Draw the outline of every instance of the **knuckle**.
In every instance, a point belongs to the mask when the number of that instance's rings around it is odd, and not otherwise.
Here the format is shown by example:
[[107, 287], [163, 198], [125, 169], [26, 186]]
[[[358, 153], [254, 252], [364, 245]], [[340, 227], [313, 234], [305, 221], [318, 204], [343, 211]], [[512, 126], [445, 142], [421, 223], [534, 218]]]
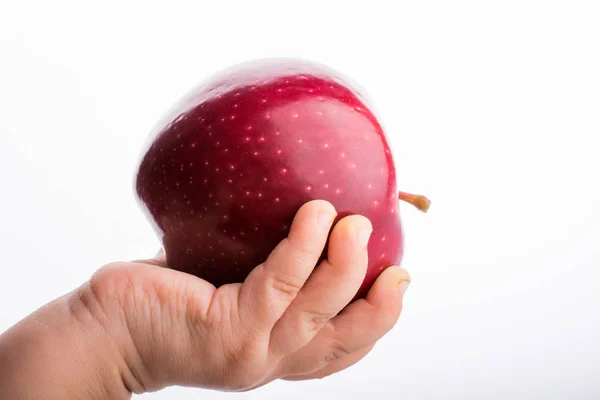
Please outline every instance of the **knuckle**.
[[325, 325], [332, 318], [332, 314], [322, 312], [314, 311], [304, 312], [303, 320], [304, 322], [305, 331], [312, 334], [317, 332], [321, 330]]
[[327, 363], [335, 361], [340, 359], [351, 353], [348, 346], [340, 342], [334, 342], [324, 358]]
[[279, 273], [273, 275], [270, 281], [269, 286], [271, 290], [275, 292], [276, 296], [285, 300], [293, 299], [303, 286], [304, 280], [296, 276], [279, 272]]

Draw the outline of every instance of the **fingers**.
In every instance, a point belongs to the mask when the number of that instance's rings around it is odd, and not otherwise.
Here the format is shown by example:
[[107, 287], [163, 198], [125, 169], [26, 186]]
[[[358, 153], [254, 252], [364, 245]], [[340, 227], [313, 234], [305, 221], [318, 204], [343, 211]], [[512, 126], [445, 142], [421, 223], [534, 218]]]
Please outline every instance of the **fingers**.
[[304, 204], [297, 213], [292, 223], [288, 237], [278, 245], [263, 264], [255, 268], [249, 275], [240, 290], [239, 298], [240, 308], [240, 316], [243, 320], [244, 325], [251, 326], [257, 330], [269, 332], [297, 295], [312, 272], [321, 256], [327, 241], [330, 229], [336, 216], [336, 211], [330, 203], [318, 199]]
[[368, 262], [367, 246], [372, 229], [371, 223], [367, 218], [360, 216], [349, 216], [339, 221], [335, 226], [329, 239], [327, 259], [323, 261], [310, 277], [307, 282], [273, 329], [271, 336], [271, 350], [272, 354], [286, 355], [296, 351], [310, 342], [324, 325], [341, 311], [353, 298], [363, 281], [366, 273]]
[[371, 345], [352, 353], [345, 357], [331, 362], [327, 364], [322, 369], [306, 374], [284, 376], [282, 379], [292, 381], [316, 379], [320, 379], [341, 371], [346, 369], [360, 361], [373, 349], [374, 345]]
[[396, 324], [401, 312], [403, 296], [410, 281], [410, 277], [406, 271], [398, 267], [390, 267], [381, 274], [373, 285], [365, 299], [360, 299], [351, 304], [341, 313], [324, 326], [311, 342], [294, 354], [288, 356], [282, 362], [282, 376], [307, 374], [321, 370], [334, 361], [340, 360], [356, 352], [373, 345]]

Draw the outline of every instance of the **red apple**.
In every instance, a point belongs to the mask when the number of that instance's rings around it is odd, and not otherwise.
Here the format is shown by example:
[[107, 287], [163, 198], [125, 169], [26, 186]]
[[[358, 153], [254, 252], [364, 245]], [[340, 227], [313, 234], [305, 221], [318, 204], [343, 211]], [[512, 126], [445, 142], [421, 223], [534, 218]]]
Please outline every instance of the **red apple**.
[[252, 269], [261, 263], [287, 234], [294, 215], [303, 204], [316, 198], [332, 202], [341, 217], [360, 213], [370, 219], [374, 228], [369, 244], [369, 269], [357, 297], [364, 296], [378, 275], [386, 268], [400, 263], [403, 251], [403, 237], [397, 199], [406, 200], [425, 211], [429, 204], [427, 198], [397, 192], [394, 160], [384, 131], [363, 94], [347, 79], [329, 68], [317, 63], [292, 59], [268, 59], [239, 64], [219, 73], [197, 87], [180, 100], [155, 129], [141, 159], [136, 179], [136, 191], [143, 209], [163, 243], [168, 264], [171, 268], [193, 274], [218, 286], [229, 283], [242, 282]]

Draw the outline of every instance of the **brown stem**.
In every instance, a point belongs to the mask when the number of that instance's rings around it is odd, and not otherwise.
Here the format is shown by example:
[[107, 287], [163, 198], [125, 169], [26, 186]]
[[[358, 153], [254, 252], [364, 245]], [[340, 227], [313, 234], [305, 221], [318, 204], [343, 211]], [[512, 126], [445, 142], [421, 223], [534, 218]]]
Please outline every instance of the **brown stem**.
[[416, 195], [400, 191], [398, 195], [398, 199], [406, 202], [411, 204], [421, 211], [425, 213], [429, 209], [431, 202], [428, 198], [422, 195]]

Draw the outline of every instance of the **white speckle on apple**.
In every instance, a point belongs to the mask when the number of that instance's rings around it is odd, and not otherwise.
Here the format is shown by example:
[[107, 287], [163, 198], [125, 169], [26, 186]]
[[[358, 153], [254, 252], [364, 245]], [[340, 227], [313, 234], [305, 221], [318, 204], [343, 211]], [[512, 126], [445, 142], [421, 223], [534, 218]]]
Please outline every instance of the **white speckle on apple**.
[[230, 170], [235, 170], [236, 166], [234, 164], [230, 164], [229, 167]]
[[345, 153], [343, 151], [340, 155], [341, 160], [342, 159], [346, 157]]
[[327, 188], [325, 189], [329, 188], [329, 184], [324, 184], [324, 188]]
[[280, 150], [279, 148], [276, 152], [278, 153], [276, 154], [281, 154], [282, 152], [281, 148]]
[[264, 143], [266, 140], [267, 139], [263, 136], [261, 136], [258, 140], [259, 143]]
[[303, 139], [299, 139], [298, 142], [299, 143], [303, 143]]
[[283, 89], [279, 88], [278, 87], [277, 92], [282, 92], [282, 90]]
[[247, 135], [244, 139], [245, 142], [249, 142], [251, 139], [252, 138], [248, 136]]
[[307, 187], [306, 185], [306, 191], [308, 192], [312, 191], [312, 186], [308, 185]]
[[370, 189], [372, 189], [372, 184], [370, 183], [366, 186]]
[[263, 194], [259, 192], [258, 194], [257, 194], [259, 198], [262, 198], [263, 196]]
[[206, 161], [204, 163], [205, 166], [209, 165], [209, 163], [210, 162]]
[[229, 216], [226, 214], [225, 214], [221, 217], [225, 220], [228, 220]]
[[292, 116], [294, 117], [292, 118], [297, 118], [300, 116], [296, 113], [295, 112]]
[[[190, 146], [191, 148], [195, 148], [196, 147], [196, 143], [192, 143]], [[162, 149], [161, 150], [162, 152]]]
[[282, 168], [281, 171], [281, 173], [286, 174], [287, 172], [287, 168]]
[[230, 120], [234, 120], [236, 117], [235, 113], [234, 115], [233, 113], [230, 117]]
[[356, 168], [356, 164], [352, 163], [349, 164], [350, 169], [354, 169]]
[[279, 136], [277, 135], [280, 135], [280, 133], [281, 132], [277, 131], [276, 130], [275, 135]]
[[269, 120], [270, 118], [271, 120], [271, 115], [270, 114], [266, 114], [265, 117], [265, 119]]
[[254, 152], [253, 154], [254, 156], [258, 156], [259, 153], [258, 152]]
[[248, 196], [252, 193], [249, 191], [247, 191], [245, 192], [246, 196]]
[[238, 105], [236, 102], [233, 106], [233, 108], [237, 108], [238, 106]]
[[321, 175], [324, 174], [324, 170], [319, 170], [319, 172], [317, 172]]
[[267, 99], [262, 99], [261, 101], [263, 104], [267, 102]]
[[386, 241], [386, 237], [384, 235], [381, 239], [382, 242]]
[[[228, 179], [227, 181], [228, 183], [232, 183], [232, 179]], [[230, 197], [232, 197], [231, 195]]]
[[340, 190], [339, 188], [335, 190], [335, 192], [336, 194], [340, 194], [341, 192], [341, 188]]
[[325, 148], [329, 148], [329, 144], [327, 143], [325, 143], [323, 147]]
[[267, 182], [268, 180], [268, 178], [267, 177], [263, 177], [263, 182]]
[[278, 203], [280, 202], [280, 198], [276, 197], [278, 198], [275, 198], [275, 202]]
[[376, 208], [379, 204], [379, 203], [376, 199], [374, 202], [373, 200], [373, 204]]

